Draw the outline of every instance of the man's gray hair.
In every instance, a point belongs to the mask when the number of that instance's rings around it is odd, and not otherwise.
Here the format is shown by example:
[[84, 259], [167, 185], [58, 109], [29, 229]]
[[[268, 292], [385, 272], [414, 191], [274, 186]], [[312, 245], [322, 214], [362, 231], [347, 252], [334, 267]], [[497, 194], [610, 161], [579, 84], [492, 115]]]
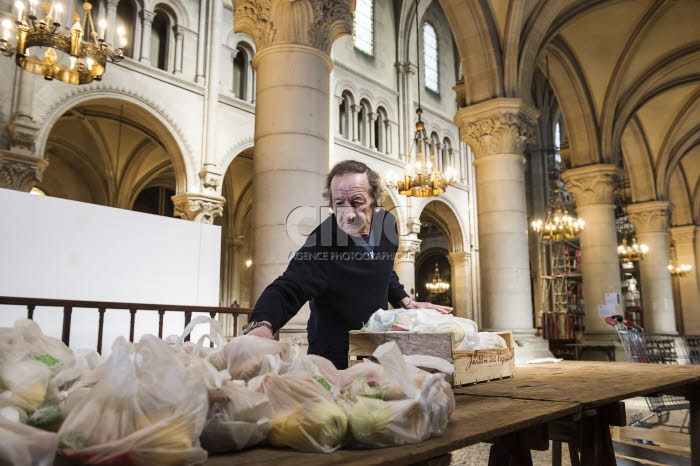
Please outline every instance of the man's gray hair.
[[382, 206], [386, 193], [382, 179], [380, 175], [363, 163], [355, 160], [345, 160], [336, 164], [330, 171], [326, 177], [323, 193], [323, 197], [327, 202], [332, 203], [331, 183], [334, 178], [338, 176], [342, 176], [349, 173], [366, 174], [370, 185], [370, 194], [374, 202], [374, 206]]

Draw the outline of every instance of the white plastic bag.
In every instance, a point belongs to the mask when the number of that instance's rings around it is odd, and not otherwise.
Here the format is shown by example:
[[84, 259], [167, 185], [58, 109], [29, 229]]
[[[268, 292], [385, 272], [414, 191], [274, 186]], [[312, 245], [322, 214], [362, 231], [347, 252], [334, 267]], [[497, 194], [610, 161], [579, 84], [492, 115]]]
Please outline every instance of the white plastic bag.
[[58, 442], [58, 434], [46, 432], [36, 428], [8, 420], [0, 415], [0, 464], [6, 464], [16, 466], [49, 466], [53, 464]]
[[273, 416], [273, 410], [267, 395], [246, 388], [244, 384], [238, 384], [232, 381], [224, 382], [221, 389], [210, 395], [210, 406], [205, 427], [200, 438], [203, 446], [209, 453], [218, 453], [239, 450], [257, 445], [266, 439], [269, 431]]
[[247, 382], [252, 378], [260, 375], [262, 366], [266, 355], [279, 355], [282, 361], [290, 361], [292, 356], [296, 354], [290, 344], [252, 335], [243, 335], [231, 339], [215, 357], [210, 359], [212, 363], [219, 370], [226, 369], [234, 380], [243, 380]]
[[288, 374], [284, 375], [268, 374], [262, 377], [260, 388], [269, 397], [275, 413], [268, 438], [270, 444], [277, 447], [287, 446], [301, 451], [329, 453], [341, 447], [346, 441], [348, 422], [346, 412], [335, 402], [328, 383], [310, 374]]
[[111, 354], [106, 363], [105, 377], [78, 401], [81, 405], [72, 409], [58, 431], [62, 447], [59, 452], [73, 461], [92, 464], [127, 464], [140, 465], [165, 464], [196, 464], [206, 460], [206, 452], [197, 445], [204, 424], [208, 407], [206, 391], [202, 381], [192, 375], [168, 344], [151, 335], [145, 335], [139, 342], [133, 345], [121, 337], [114, 342]]

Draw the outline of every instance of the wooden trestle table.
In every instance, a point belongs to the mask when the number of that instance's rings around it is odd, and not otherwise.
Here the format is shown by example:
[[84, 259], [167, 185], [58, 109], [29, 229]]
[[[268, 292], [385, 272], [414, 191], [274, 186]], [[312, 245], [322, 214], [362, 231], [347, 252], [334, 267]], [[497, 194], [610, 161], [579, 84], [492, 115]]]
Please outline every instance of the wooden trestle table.
[[[206, 464], [212, 466], [233, 464], [270, 465], [381, 465], [414, 464], [444, 455], [454, 450], [481, 442], [493, 442], [489, 465], [528, 464], [530, 449], [547, 450], [550, 437], [571, 442], [569, 446], [579, 453], [581, 465], [607, 466], [616, 464], [608, 425], [624, 425], [624, 407], [620, 401], [633, 397], [665, 393], [685, 396], [690, 402], [690, 427], [691, 465], [700, 466], [700, 366], [689, 366], [580, 361], [562, 361], [553, 363], [516, 366], [514, 378], [496, 380], [455, 389], [456, 409], [443, 436], [412, 445], [380, 449], [360, 450], [341, 450], [328, 454], [298, 452], [288, 449], [258, 448], [232, 454], [211, 456]], [[562, 437], [567, 430], [569, 438]]]

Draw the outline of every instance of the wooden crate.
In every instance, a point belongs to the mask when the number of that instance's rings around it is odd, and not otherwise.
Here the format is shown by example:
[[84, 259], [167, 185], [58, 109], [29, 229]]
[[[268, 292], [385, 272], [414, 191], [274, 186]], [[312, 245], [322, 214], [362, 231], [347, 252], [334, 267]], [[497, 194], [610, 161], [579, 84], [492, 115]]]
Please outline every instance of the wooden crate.
[[349, 335], [349, 365], [353, 365], [370, 356], [379, 345], [389, 341], [395, 341], [404, 355], [419, 354], [435, 356], [445, 359], [454, 364], [455, 372], [450, 381], [453, 387], [514, 376], [514, 353], [512, 332], [501, 332], [497, 333], [507, 342], [507, 348], [503, 349], [473, 350], [456, 351], [453, 333], [414, 333], [397, 331], [393, 332], [373, 332], [351, 331]]

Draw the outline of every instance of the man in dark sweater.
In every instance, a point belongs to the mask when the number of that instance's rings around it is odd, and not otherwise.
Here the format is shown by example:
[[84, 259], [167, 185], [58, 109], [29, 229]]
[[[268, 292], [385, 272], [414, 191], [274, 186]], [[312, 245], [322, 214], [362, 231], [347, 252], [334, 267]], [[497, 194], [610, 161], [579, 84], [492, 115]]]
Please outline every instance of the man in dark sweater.
[[245, 330], [247, 334], [272, 338], [274, 332], [287, 323], [308, 300], [311, 312], [307, 327], [309, 352], [330, 359], [339, 370], [347, 367], [349, 339], [348, 332], [360, 328], [377, 309], [388, 309], [388, 302], [394, 307], [415, 308], [432, 308], [444, 313], [452, 312], [452, 308], [411, 300], [393, 269], [399, 242], [395, 216], [380, 208], [384, 193], [381, 178], [362, 162], [347, 160], [336, 164], [326, 177], [324, 198], [331, 203], [333, 213], [310, 234], [306, 242], [291, 260], [286, 271], [266, 288], [258, 299], [250, 317], [250, 323]]

